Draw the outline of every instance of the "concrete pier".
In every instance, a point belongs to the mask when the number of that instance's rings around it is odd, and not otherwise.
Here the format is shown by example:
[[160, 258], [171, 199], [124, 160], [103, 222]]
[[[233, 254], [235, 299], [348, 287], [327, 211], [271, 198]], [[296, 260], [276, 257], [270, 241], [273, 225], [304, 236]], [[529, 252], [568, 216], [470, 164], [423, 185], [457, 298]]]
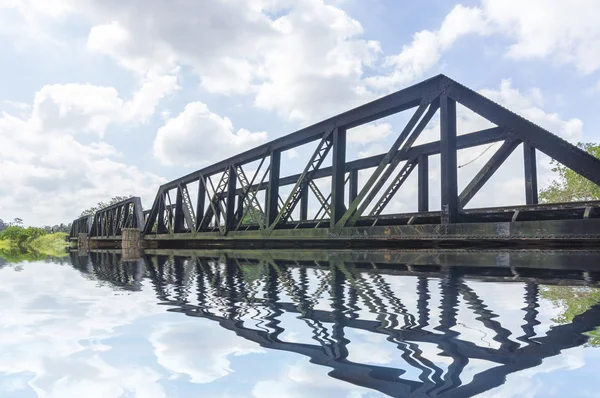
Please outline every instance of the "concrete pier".
[[87, 251], [89, 247], [88, 233], [79, 233], [78, 236], [77, 244], [79, 252], [80, 251]]

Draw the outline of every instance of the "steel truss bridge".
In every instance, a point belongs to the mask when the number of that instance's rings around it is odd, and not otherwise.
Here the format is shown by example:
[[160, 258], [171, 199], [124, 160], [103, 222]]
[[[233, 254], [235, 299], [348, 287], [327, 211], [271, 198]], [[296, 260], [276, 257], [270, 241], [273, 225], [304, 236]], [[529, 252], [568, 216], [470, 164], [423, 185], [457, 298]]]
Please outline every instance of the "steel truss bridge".
[[[600, 201], [552, 204], [538, 204], [536, 153], [541, 152], [600, 186], [600, 160], [546, 130], [443, 75], [435, 77], [204, 168], [162, 185], [150, 209], [143, 211], [139, 198], [133, 198], [74, 221], [70, 238], [77, 239], [79, 233], [86, 233], [91, 239], [119, 240], [124, 228], [140, 228], [145, 240], [159, 247], [219, 244], [242, 245], [297, 244], [323, 242], [333, 245], [341, 241], [359, 244], [426, 242], [490, 241], [517, 242], [527, 241], [564, 242], [583, 241], [594, 244], [600, 242]], [[484, 208], [465, 208], [505, 161], [519, 146], [523, 152], [524, 187], [526, 203], [519, 206]], [[408, 112], [408, 121], [386, 153], [352, 161], [346, 159], [347, 130], [402, 112]], [[458, 187], [457, 151], [502, 141], [500, 147], [460, 193]], [[389, 214], [385, 211], [412, 172], [417, 173], [417, 211], [405, 214]], [[314, 149], [300, 173], [286, 176], [281, 173], [282, 153], [306, 145]], [[457, 135], [457, 103], [490, 122], [494, 127]], [[429, 203], [429, 159], [440, 155], [440, 183], [441, 211], [431, 211]], [[418, 145], [413, 144], [439, 113], [439, 141]], [[325, 193], [321, 180], [332, 188]], [[309, 209], [319, 209], [309, 216]]]
[[[538, 324], [540, 285], [599, 285], [600, 255], [598, 251], [544, 252], [490, 250], [482, 252], [458, 251], [349, 252], [323, 251], [183, 251], [153, 250], [138, 260], [124, 261], [119, 251], [91, 251], [82, 256], [75, 252], [71, 253], [72, 264], [82, 272], [110, 282], [118, 289], [137, 290], [149, 279], [159, 302], [171, 311], [210, 320], [246, 339], [270, 349], [287, 351], [308, 357], [312, 363], [327, 367], [332, 377], [393, 396], [424, 396], [457, 397], [473, 396], [502, 385], [508, 375], [538, 366], [546, 359], [558, 355], [564, 350], [585, 344], [589, 338], [585, 333], [600, 327], [600, 304], [592, 303], [570, 322], [554, 326], [546, 331], [535, 331]], [[356, 331], [385, 337], [386, 343], [403, 360], [400, 367], [362, 363], [352, 359], [355, 346], [351, 340]], [[508, 318], [501, 318], [485, 300], [485, 287], [476, 281], [490, 281], [522, 285], [521, 304], [513, 308]], [[469, 325], [479, 330], [486, 338], [469, 341], [460, 332], [458, 313], [460, 300], [473, 319]], [[489, 364], [469, 379], [462, 374], [468, 364], [475, 360]], [[295, 342], [287, 341], [284, 334], [292, 318], [296, 320], [291, 331], [307, 337]], [[442, 366], [425, 346], [434, 346], [442, 352], [447, 366]], [[410, 306], [402, 302], [403, 294], [417, 296]], [[401, 287], [393, 284], [398, 275], [402, 277]], [[512, 320], [510, 326], [501, 324], [501, 319]]]

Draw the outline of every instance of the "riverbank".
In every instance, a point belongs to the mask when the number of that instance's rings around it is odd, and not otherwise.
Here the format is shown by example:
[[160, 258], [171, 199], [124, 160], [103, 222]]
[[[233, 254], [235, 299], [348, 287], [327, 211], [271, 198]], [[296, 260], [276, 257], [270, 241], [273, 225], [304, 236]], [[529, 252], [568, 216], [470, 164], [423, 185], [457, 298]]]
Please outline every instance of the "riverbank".
[[38, 260], [47, 257], [63, 257], [67, 255], [65, 248], [67, 245], [66, 238], [67, 234], [62, 232], [41, 234], [40, 232], [34, 232], [30, 229], [21, 228], [20, 230], [13, 230], [6, 234], [0, 234], [0, 257], [13, 260], [17, 259], [22, 260]]

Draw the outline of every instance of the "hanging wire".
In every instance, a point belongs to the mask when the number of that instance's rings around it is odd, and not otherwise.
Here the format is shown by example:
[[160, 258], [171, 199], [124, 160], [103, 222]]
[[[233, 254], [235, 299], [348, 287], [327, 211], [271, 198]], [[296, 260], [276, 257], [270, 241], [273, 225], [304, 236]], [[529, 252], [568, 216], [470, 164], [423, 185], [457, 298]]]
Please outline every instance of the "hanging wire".
[[472, 163], [478, 159], [486, 153], [490, 148], [496, 144], [498, 143], [496, 142], [495, 142], [491, 144], [476, 157], [468, 162], [458, 166], [459, 169], [468, 165]]

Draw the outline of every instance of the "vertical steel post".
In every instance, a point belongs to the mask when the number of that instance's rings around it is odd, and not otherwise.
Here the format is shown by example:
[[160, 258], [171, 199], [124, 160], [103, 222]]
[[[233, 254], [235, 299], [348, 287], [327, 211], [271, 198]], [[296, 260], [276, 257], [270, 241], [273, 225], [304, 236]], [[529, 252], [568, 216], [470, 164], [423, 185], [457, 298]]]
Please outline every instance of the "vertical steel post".
[[183, 206], [182, 187], [178, 185], [176, 195], [175, 213], [174, 228], [174, 233], [179, 233], [183, 232], [184, 222]]
[[237, 195], [237, 208], [235, 218], [235, 222], [237, 225], [244, 215], [244, 206], [243, 193], [242, 195], [241, 193]]
[[331, 228], [334, 228], [336, 223], [339, 221], [346, 211], [344, 204], [345, 194], [345, 180], [346, 146], [346, 130], [342, 128], [337, 128], [333, 131], [332, 160], [332, 174], [331, 197], [331, 218], [330, 222]]
[[428, 159], [428, 155], [419, 155], [418, 158], [418, 212], [425, 212], [429, 211], [429, 176]]
[[358, 169], [354, 169], [350, 171], [349, 184], [349, 203], [352, 203], [358, 195]]
[[447, 94], [440, 95], [440, 111], [441, 133], [440, 139], [441, 155], [441, 222], [445, 224], [457, 222], [459, 206], [457, 180], [457, 149], [456, 142], [457, 138], [456, 115], [456, 102], [447, 96]]
[[536, 152], [535, 148], [529, 142], [523, 142], [524, 158], [524, 172], [525, 182], [526, 204], [529, 205], [538, 204], [538, 196], [537, 175]]
[[270, 163], [269, 178], [266, 195], [266, 207], [267, 225], [271, 226], [277, 217], [278, 213], [279, 187], [280, 168], [281, 158], [281, 150], [272, 150], [270, 156]]
[[201, 223], [204, 216], [204, 211], [206, 195], [206, 189], [203, 176], [199, 177], [198, 193], [196, 211], [196, 232], [199, 228]]
[[300, 221], [304, 221], [308, 219], [308, 195], [309, 193], [308, 184], [304, 184], [302, 187], [302, 190], [300, 204]]
[[165, 233], [166, 229], [166, 226], [164, 221], [165, 211], [165, 192], [161, 190], [159, 194], [160, 195], [160, 199], [158, 208], [157, 219], [158, 222], [157, 227], [157, 234], [161, 234]]
[[229, 177], [227, 186], [226, 205], [225, 223], [226, 231], [232, 227], [235, 220], [236, 210], [235, 204], [236, 194], [236, 186], [237, 180], [235, 167], [232, 164], [229, 168]]
[[127, 222], [129, 218], [130, 212], [130, 208], [132, 205], [128, 203], [129, 204], [126, 204], [124, 208], [123, 223], [123, 228], [141, 228], [140, 226], [136, 225], [136, 218], [132, 216], [132, 220], [131, 225], [127, 225]]

